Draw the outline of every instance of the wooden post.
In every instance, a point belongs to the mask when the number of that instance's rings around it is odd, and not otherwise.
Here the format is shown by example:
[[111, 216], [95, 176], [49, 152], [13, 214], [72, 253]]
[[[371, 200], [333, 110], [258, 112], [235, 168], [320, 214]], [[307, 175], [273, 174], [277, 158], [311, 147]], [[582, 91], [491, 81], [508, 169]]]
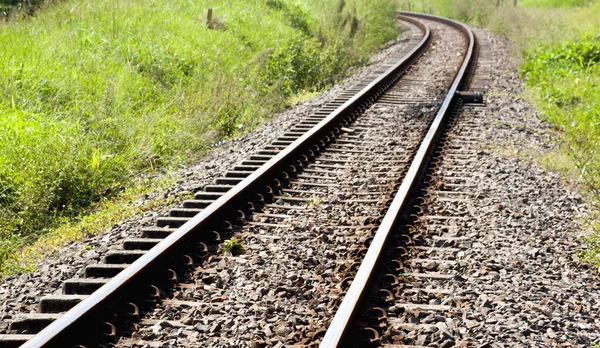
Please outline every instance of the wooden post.
[[212, 22], [213, 18], [213, 9], [211, 8], [206, 8], [204, 11], [204, 23], [205, 27], [209, 28]]

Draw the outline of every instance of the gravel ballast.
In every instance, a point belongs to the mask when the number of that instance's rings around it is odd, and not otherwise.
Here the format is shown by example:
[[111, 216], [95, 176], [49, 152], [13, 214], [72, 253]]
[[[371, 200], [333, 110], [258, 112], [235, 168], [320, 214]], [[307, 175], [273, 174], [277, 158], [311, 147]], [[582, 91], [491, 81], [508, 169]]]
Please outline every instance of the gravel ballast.
[[[479, 124], [485, 148], [504, 147], [500, 153], [483, 149], [478, 153], [479, 173], [478, 198], [474, 203], [482, 230], [481, 238], [472, 248], [472, 254], [464, 260], [474, 268], [468, 275], [468, 283], [479, 295], [475, 303], [476, 317], [486, 324], [475, 326], [469, 335], [492, 347], [587, 347], [600, 342], [600, 281], [595, 270], [582, 264], [577, 258], [577, 252], [585, 247], [580, 237], [586, 233], [582, 220], [590, 209], [571, 185], [562, 180], [559, 174], [550, 172], [534, 163], [531, 153], [544, 154], [556, 147], [551, 141], [553, 134], [549, 124], [540, 120], [535, 109], [524, 98], [516, 97], [523, 94], [523, 84], [510, 56], [510, 43], [503, 38], [478, 30], [477, 34], [490, 42], [493, 49], [492, 86], [487, 108], [481, 117], [473, 119]], [[502, 154], [512, 152], [513, 156], [509, 157]]]

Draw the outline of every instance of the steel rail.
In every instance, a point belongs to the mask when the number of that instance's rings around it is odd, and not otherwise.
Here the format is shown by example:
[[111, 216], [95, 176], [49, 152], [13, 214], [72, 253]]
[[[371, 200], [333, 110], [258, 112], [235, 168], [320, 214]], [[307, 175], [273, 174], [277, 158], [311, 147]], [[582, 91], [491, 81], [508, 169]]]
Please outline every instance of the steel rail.
[[431, 125], [402, 183], [380, 225], [352, 282], [349, 289], [326, 332], [320, 345], [321, 348], [341, 347], [345, 336], [353, 318], [356, 314], [363, 296], [366, 292], [371, 277], [375, 270], [387, 240], [393, 230], [397, 218], [407, 205], [412, 190], [428, 163], [431, 154], [435, 148], [445, 122], [452, 110], [453, 105], [458, 97], [457, 93], [465, 77], [475, 49], [475, 38], [471, 30], [461, 23], [445, 18], [429, 15], [405, 12], [400, 12], [405, 15], [443, 22], [461, 30], [468, 37], [468, 45], [460, 68], [457, 72], [447, 95], [441, 107]]
[[159, 261], [163, 260], [174, 251], [184, 247], [184, 241], [193, 235], [202, 233], [202, 229], [233, 207], [238, 206], [241, 199], [246, 199], [273, 180], [275, 173], [280, 173], [311, 146], [323, 138], [346, 117], [363, 106], [368, 104], [400, 77], [400, 73], [404, 71], [422, 54], [430, 40], [430, 30], [421, 21], [399, 15], [399, 18], [417, 25], [424, 31], [422, 40], [409, 53], [376, 79], [307, 132], [280, 152], [210, 205], [159, 243], [100, 288], [45, 328], [20, 347], [35, 348], [46, 346], [64, 346], [65, 341], [78, 337], [87, 331], [74, 331], [90, 318], [94, 318], [109, 308], [121, 298], [124, 292], [141, 279], [152, 279], [151, 271], [155, 269]]

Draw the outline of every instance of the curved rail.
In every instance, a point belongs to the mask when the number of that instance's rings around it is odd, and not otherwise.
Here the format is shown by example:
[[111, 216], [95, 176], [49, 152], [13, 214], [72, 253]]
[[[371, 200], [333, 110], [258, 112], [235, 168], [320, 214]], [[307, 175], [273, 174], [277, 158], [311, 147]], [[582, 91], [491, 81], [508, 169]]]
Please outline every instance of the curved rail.
[[29, 348], [48, 346], [67, 347], [67, 342], [81, 338], [81, 332], [77, 330], [91, 318], [102, 318], [104, 314], [127, 293], [144, 284], [151, 284], [159, 264], [186, 247], [187, 241], [194, 236], [211, 231], [209, 227], [222, 220], [228, 212], [234, 211], [246, 201], [254, 201], [253, 197], [287, 170], [288, 166], [303, 155], [310, 147], [326, 137], [337, 126], [355, 111], [369, 104], [391, 86], [410, 65], [422, 54], [430, 40], [430, 31], [422, 23], [411, 18], [400, 16], [402, 20], [411, 22], [423, 29], [423, 37], [419, 44], [393, 66], [307, 132], [206, 208], [146, 253], [92, 294], [49, 325], [20, 347]]
[[430, 156], [436, 146], [445, 121], [452, 110], [452, 106], [457, 101], [459, 88], [466, 78], [466, 73], [474, 55], [475, 43], [475, 38], [471, 30], [461, 23], [441, 17], [414, 13], [402, 12], [402, 14], [425, 19], [440, 21], [457, 28], [467, 36], [468, 44], [460, 69], [456, 73], [454, 81], [440, 109], [432, 123], [401, 185], [381, 223], [349, 289], [324, 336], [320, 347], [340, 347], [352, 319], [357, 312], [361, 300], [366, 291], [371, 277], [379, 260], [387, 240], [399, 215], [406, 207], [410, 194], [421, 174], [428, 164]]

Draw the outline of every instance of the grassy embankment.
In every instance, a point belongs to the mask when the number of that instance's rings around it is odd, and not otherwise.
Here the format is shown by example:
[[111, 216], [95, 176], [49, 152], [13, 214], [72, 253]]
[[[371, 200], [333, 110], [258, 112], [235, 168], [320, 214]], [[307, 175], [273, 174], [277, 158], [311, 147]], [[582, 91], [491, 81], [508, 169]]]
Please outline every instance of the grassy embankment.
[[[522, 58], [521, 71], [526, 80], [528, 97], [537, 105], [545, 118], [555, 126], [562, 146], [558, 152], [538, 159], [544, 164], [567, 171], [570, 176], [585, 184], [591, 194], [590, 202], [596, 206], [600, 203], [600, 2], [585, 0], [519, 0], [516, 8], [512, 6], [512, 0], [497, 1], [479, 0], [427, 0], [413, 2], [413, 9], [429, 11], [488, 28], [513, 40]], [[596, 232], [588, 238], [590, 249], [582, 255], [584, 260], [600, 268], [600, 218], [596, 217], [590, 223]]]
[[[172, 169], [199, 158], [215, 141], [247, 132], [292, 101], [329, 86], [347, 74], [353, 66], [364, 64], [377, 48], [398, 34], [393, 1], [344, 0], [293, 0], [205, 1], [163, 0], [145, 1], [123, 0], [67, 0], [53, 3], [27, 17], [18, 12], [0, 25], [0, 184], [0, 275], [30, 269], [32, 257], [72, 240], [89, 236], [162, 202], [160, 197], [142, 206], [126, 205], [142, 192], [166, 186], [165, 180], [147, 179], [155, 173]], [[204, 27], [203, 12], [210, 5], [217, 17], [209, 29]], [[1, 0], [4, 6], [14, 4], [16, 0]]]

